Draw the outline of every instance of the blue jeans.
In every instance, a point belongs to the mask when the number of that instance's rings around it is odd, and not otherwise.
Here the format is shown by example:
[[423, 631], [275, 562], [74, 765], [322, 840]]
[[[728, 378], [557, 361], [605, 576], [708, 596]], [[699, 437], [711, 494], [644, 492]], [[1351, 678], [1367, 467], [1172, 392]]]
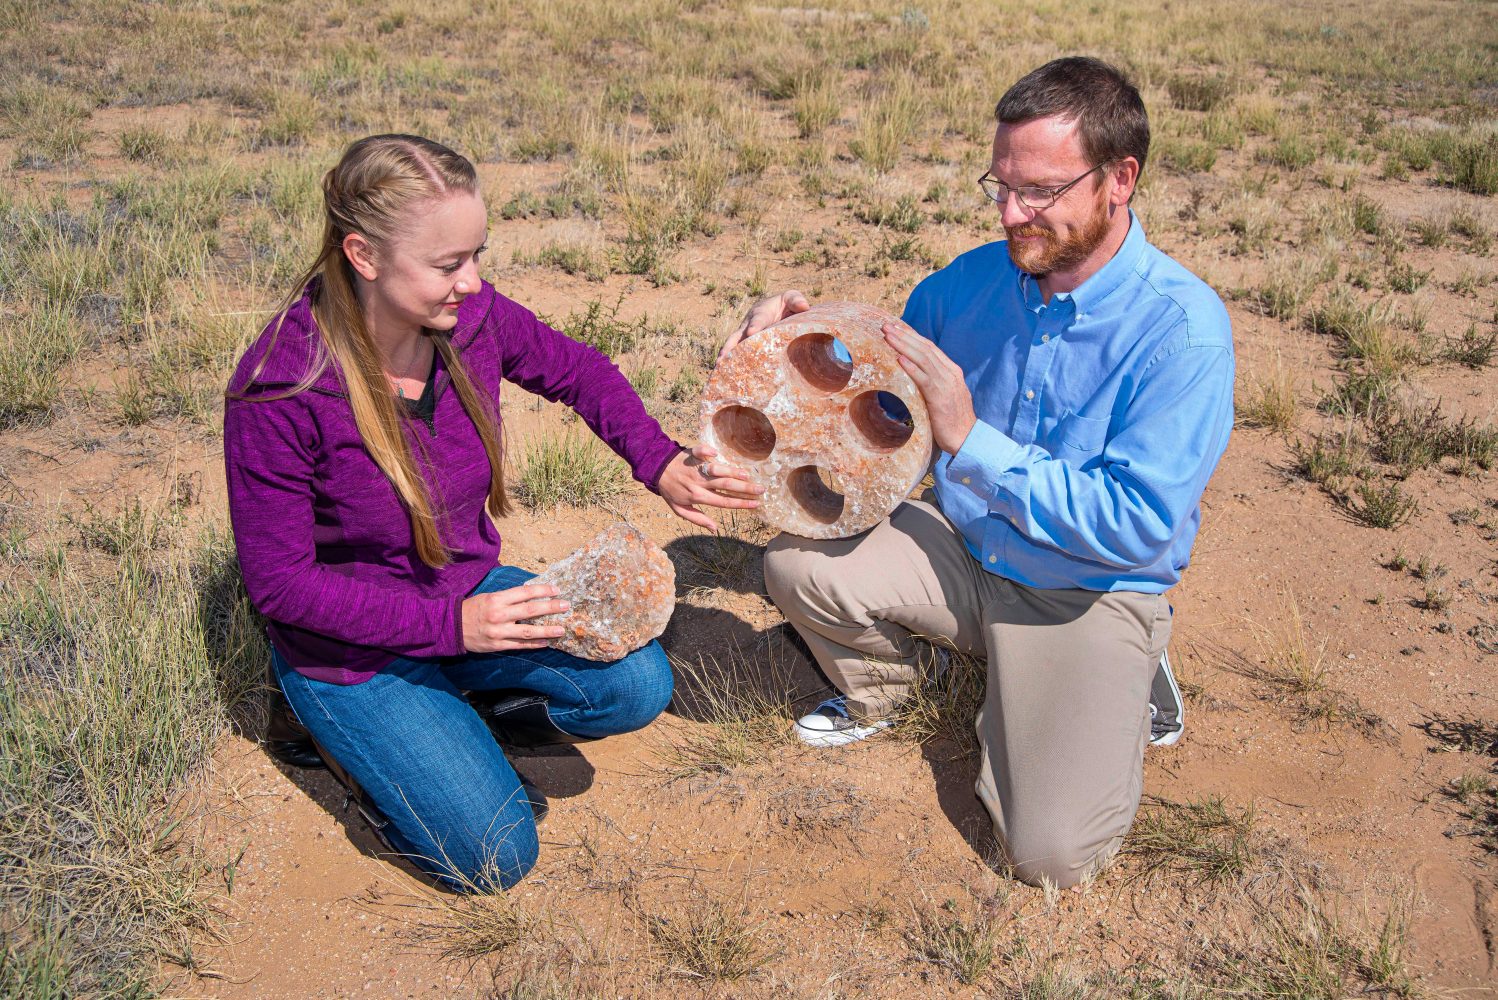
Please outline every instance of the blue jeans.
[[[622, 659], [608, 663], [584, 660], [553, 649], [525, 650], [433, 660], [398, 658], [365, 683], [344, 686], [310, 679], [294, 671], [274, 649], [273, 661], [279, 682], [300, 720], [329, 754], [350, 773], [390, 824], [383, 830], [393, 846], [429, 875], [460, 891], [507, 889], [523, 878], [537, 860], [538, 840], [531, 809], [514, 770], [486, 726], [460, 692], [472, 690], [519, 689], [548, 696], [550, 717], [563, 731], [596, 739], [642, 728], [663, 712], [672, 694], [672, 674], [660, 644], [653, 642]], [[513, 567], [497, 567], [473, 592], [493, 592], [521, 585], [535, 574]]]

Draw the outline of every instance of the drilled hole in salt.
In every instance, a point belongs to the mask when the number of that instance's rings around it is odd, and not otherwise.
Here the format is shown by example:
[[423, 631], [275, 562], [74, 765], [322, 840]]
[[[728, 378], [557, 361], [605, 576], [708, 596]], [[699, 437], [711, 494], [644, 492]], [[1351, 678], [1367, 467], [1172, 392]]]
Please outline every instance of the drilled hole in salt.
[[793, 367], [807, 383], [814, 388], [827, 393], [837, 392], [846, 387], [852, 377], [853, 367], [850, 354], [845, 345], [829, 334], [814, 333], [801, 336], [790, 343], [786, 350], [788, 359]]
[[887, 453], [899, 450], [913, 435], [914, 423], [908, 408], [899, 397], [889, 392], [876, 390], [861, 393], [850, 403], [849, 412], [853, 423], [869, 447], [878, 452]]
[[719, 442], [729, 449], [750, 460], [763, 460], [770, 455], [776, 445], [776, 433], [768, 417], [762, 412], [754, 408], [740, 405], [730, 405], [719, 410], [713, 417], [713, 427]]
[[817, 466], [809, 465], [792, 470], [787, 479], [787, 486], [791, 495], [810, 518], [825, 524], [835, 523], [842, 515], [846, 499], [829, 475]]

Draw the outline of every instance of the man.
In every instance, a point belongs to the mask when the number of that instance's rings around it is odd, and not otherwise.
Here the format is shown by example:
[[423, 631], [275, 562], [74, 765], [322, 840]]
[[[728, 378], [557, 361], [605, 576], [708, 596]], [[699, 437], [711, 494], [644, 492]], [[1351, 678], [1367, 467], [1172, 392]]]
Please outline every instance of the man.
[[[824, 542], [784, 535], [771, 542], [765, 558], [767, 591], [797, 628], [840, 694], [797, 723], [797, 735], [815, 746], [840, 746], [883, 730], [919, 675], [915, 637], [938, 638], [987, 660], [987, 694], [977, 722], [982, 758], [976, 789], [1018, 879], [1071, 887], [1109, 860], [1132, 823], [1141, 796], [1143, 748], [1150, 737], [1151, 686], [1175, 697], [1176, 724], [1163, 726], [1163, 743], [1179, 734], [1179, 697], [1163, 656], [1172, 626], [1166, 591], [1180, 579], [1200, 522], [1200, 494], [1226, 446], [1231, 426], [1234, 365], [1228, 314], [1212, 289], [1148, 243], [1129, 205], [1149, 148], [1149, 122], [1138, 92], [1118, 70], [1088, 57], [1049, 62], [1017, 82], [999, 101], [991, 167], [979, 182], [1000, 211], [1007, 238], [966, 253], [914, 289], [903, 316], [920, 337], [886, 327], [885, 339], [924, 396], [938, 453], [934, 468], [936, 505], [910, 500], [863, 536]], [[786, 292], [758, 303], [724, 348], [809, 305], [799, 292]]]

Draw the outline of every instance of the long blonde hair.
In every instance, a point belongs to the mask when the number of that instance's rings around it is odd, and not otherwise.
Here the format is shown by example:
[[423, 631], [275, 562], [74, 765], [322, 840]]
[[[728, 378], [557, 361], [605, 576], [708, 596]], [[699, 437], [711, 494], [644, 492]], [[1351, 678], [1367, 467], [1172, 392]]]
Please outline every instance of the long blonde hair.
[[[308, 389], [334, 360], [341, 370], [358, 431], [369, 454], [393, 486], [409, 516], [417, 553], [425, 564], [437, 569], [451, 560], [440, 535], [430, 496], [401, 425], [409, 417], [397, 406], [356, 296], [354, 271], [343, 250], [344, 237], [359, 232], [378, 251], [388, 247], [416, 204], [457, 191], [477, 193], [477, 177], [471, 161], [439, 143], [413, 135], [389, 134], [366, 137], [352, 144], [322, 180], [326, 223], [318, 257], [300, 277], [282, 308], [281, 317], [314, 277], [312, 309], [321, 336], [317, 356], [308, 373], [287, 393], [277, 396], [236, 397], [254, 399], [285, 398]], [[493, 517], [508, 514], [510, 507], [504, 488], [502, 451], [496, 417], [487, 400], [478, 392], [445, 332], [429, 331], [463, 407], [476, 428], [492, 470], [486, 508]]]

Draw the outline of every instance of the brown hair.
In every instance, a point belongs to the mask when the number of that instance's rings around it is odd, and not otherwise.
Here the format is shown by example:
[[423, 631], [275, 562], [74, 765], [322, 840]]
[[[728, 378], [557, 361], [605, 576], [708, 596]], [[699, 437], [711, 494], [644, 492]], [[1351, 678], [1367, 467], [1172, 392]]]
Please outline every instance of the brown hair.
[[1058, 116], [1078, 123], [1078, 132], [1085, 157], [1095, 164], [1112, 163], [1133, 156], [1142, 172], [1149, 151], [1150, 129], [1146, 109], [1137, 89], [1120, 70], [1100, 60], [1088, 57], [1063, 57], [1047, 63], [1018, 80], [1002, 97], [995, 108], [995, 117], [1000, 124], [1016, 124], [1044, 117]]
[[[240, 398], [279, 399], [307, 390], [334, 360], [342, 373], [356, 425], [368, 453], [393, 486], [408, 513], [417, 553], [426, 565], [438, 569], [451, 559], [440, 537], [430, 495], [401, 426], [406, 415], [391, 394], [378, 349], [369, 334], [357, 297], [354, 271], [343, 250], [343, 239], [352, 232], [362, 234], [377, 251], [388, 246], [416, 204], [457, 191], [477, 192], [477, 176], [470, 161], [444, 145], [413, 135], [387, 134], [366, 137], [353, 143], [322, 181], [325, 215], [323, 240], [317, 258], [300, 277], [282, 307], [281, 318], [306, 285], [318, 279], [312, 287], [312, 309], [320, 335], [316, 360], [297, 385], [282, 395]], [[486, 507], [493, 516], [508, 514], [510, 507], [504, 490], [502, 450], [496, 417], [487, 401], [476, 389], [446, 332], [427, 331], [449, 372], [463, 408], [476, 427], [492, 471]]]

